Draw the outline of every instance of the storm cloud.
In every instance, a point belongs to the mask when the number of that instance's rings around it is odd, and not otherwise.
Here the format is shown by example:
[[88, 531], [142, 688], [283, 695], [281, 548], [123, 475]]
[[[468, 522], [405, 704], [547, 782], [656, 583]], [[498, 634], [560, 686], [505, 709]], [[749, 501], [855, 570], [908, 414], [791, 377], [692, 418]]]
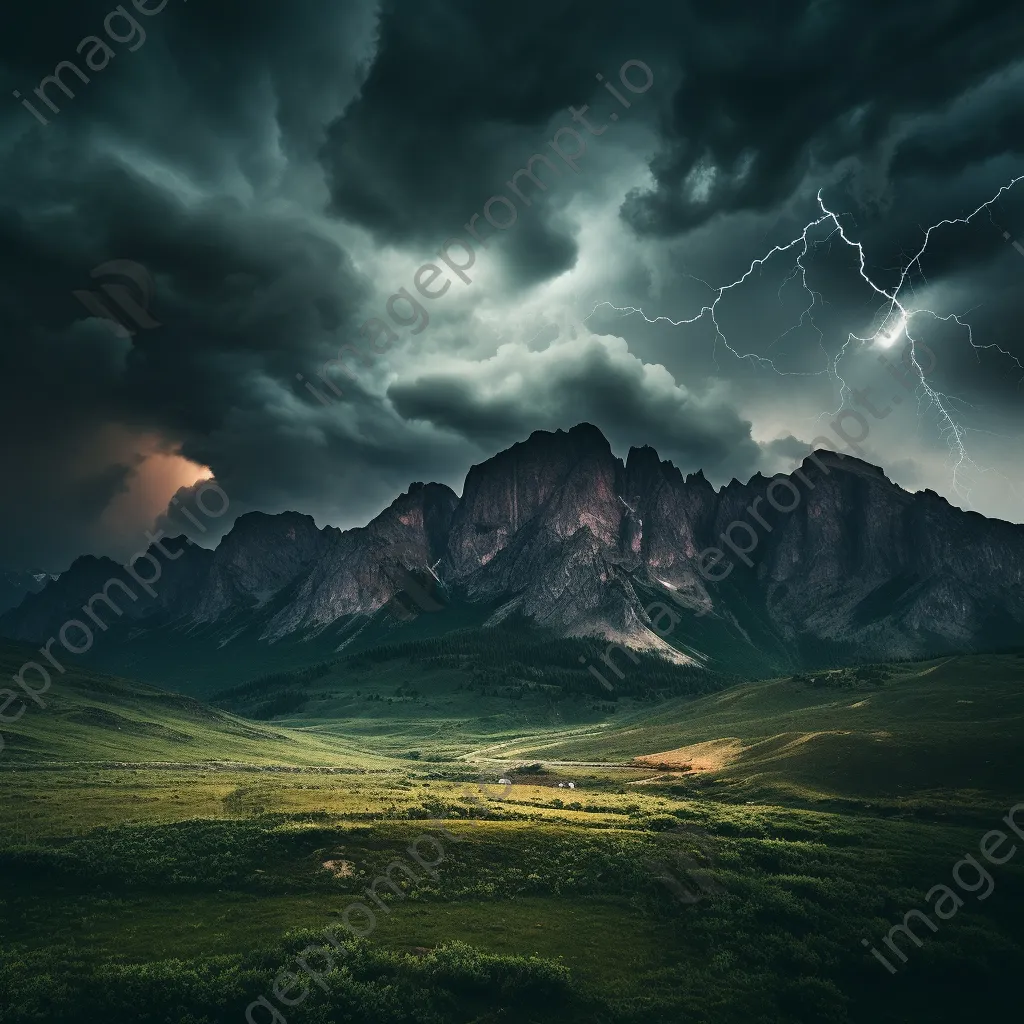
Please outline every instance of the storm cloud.
[[[174, 2], [144, 20], [145, 44], [125, 46], [86, 84], [65, 70], [74, 98], [49, 88], [63, 109], [44, 126], [18, 102], [68, 59], [114, 8], [94, 0], [9, 11], [0, 60], [9, 101], [0, 118], [0, 373], [8, 386], [0, 412], [0, 467], [9, 497], [0, 508], [0, 567], [60, 571], [81, 551], [127, 556], [153, 524], [185, 530], [175, 506], [211, 474], [231, 497], [231, 513], [295, 509], [342, 527], [365, 522], [416, 478], [460, 485], [468, 466], [535, 431], [595, 422], [621, 455], [630, 444], [651, 444], [687, 472], [702, 468], [715, 483], [792, 466], [856, 387], [886, 400], [896, 388], [873, 357], [878, 344], [843, 345], [880, 329], [892, 310], [862, 277], [858, 255], [828, 221], [751, 271], [755, 259], [792, 242], [827, 207], [864, 254], [864, 273], [916, 311], [910, 328], [937, 356], [928, 387], [875, 425], [864, 450], [905, 487], [932, 487], [959, 505], [1019, 522], [1022, 258], [1010, 240], [1024, 236], [1024, 181], [970, 220], [936, 230], [923, 257], [902, 277], [929, 224], [966, 217], [1024, 171], [1018, 121], [1024, 24], [1011, 3], [710, 4], [525, 1], [510, 9], [464, 0]], [[478, 245], [472, 278], [423, 303], [431, 322], [421, 331], [393, 322], [394, 338], [372, 349], [359, 332], [418, 271], [495, 195], [516, 199], [516, 223]], [[114, 260], [132, 261], [152, 282], [146, 325], [132, 324], [123, 304], [144, 302], [135, 281], [91, 271]], [[519, 201], [508, 182], [538, 152], [559, 168], [537, 167], [546, 187]], [[548, 143], [566, 125], [587, 144], [577, 172], [556, 161]], [[626, 61], [644, 61], [655, 79], [643, 96], [627, 91], [618, 73]], [[359, 350], [329, 387], [319, 373], [348, 344]], [[95, 313], [119, 294], [131, 334]]]

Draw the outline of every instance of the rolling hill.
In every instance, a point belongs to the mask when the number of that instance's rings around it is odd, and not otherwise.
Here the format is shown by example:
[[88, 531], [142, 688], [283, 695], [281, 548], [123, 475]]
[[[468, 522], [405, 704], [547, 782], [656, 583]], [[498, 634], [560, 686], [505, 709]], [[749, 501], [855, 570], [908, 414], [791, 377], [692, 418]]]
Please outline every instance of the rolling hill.
[[[31, 701], [11, 702], [5, 707], [0, 758], [6, 766], [83, 762], [154, 762], [202, 764], [237, 762], [260, 765], [365, 765], [379, 759], [366, 752], [358, 753], [343, 741], [246, 720], [186, 696], [162, 690], [147, 684], [71, 666], [64, 676], [56, 676], [49, 691], [40, 696], [44, 708]], [[0, 675], [9, 678], [33, 652], [17, 644], [4, 643], [0, 645]]]

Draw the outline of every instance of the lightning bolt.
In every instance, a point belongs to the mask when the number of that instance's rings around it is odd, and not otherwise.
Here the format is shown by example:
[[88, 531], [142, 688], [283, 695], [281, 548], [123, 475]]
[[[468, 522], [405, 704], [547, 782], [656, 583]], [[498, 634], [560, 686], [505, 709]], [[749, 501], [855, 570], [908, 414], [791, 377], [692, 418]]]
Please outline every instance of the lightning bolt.
[[[970, 487], [961, 483], [969, 467], [983, 473], [995, 471], [978, 466], [969, 456], [966, 447], [967, 428], [957, 419], [955, 406], [959, 399], [942, 393], [932, 385], [918, 359], [917, 345], [925, 345], [915, 333], [920, 320], [954, 322], [966, 331], [968, 342], [980, 360], [980, 351], [993, 349], [1012, 362], [1024, 377], [1024, 364], [1014, 355], [996, 344], [977, 344], [971, 326], [962, 317], [968, 314], [939, 314], [929, 309], [905, 304], [901, 297], [906, 290], [912, 292], [911, 275], [915, 267], [924, 276], [921, 261], [935, 232], [947, 226], [966, 225], [1024, 179], [1021, 174], [999, 188], [998, 192], [966, 216], [942, 220], [926, 228], [919, 250], [904, 259], [896, 286], [890, 290], [875, 282], [869, 272], [864, 244], [850, 237], [839, 215], [825, 205], [820, 188], [816, 198], [821, 214], [807, 223], [796, 237], [753, 260], [746, 271], [736, 280], [716, 288], [700, 278], [685, 275], [706, 286], [715, 297], [692, 316], [677, 320], [664, 316], [648, 316], [641, 307], [620, 307], [605, 301], [596, 304], [584, 322], [604, 306], [624, 316], [639, 314], [648, 324], [665, 323], [677, 327], [691, 326], [708, 317], [716, 332], [712, 354], [716, 368], [719, 343], [735, 357], [786, 376], [830, 376], [840, 383], [840, 407], [821, 416], [838, 416], [852, 392], [840, 373], [840, 364], [851, 345], [878, 344], [887, 349], [905, 337], [909, 345], [909, 361], [919, 388], [918, 416], [926, 409], [934, 410], [939, 421], [939, 432], [948, 445], [953, 466], [953, 488], [959, 497], [970, 499]], [[826, 359], [826, 368], [814, 371], [781, 371], [771, 358], [757, 353], [737, 351], [725, 336], [717, 318], [720, 303], [775, 257], [795, 252], [793, 267], [779, 288], [780, 302], [783, 289], [797, 277], [810, 300], [796, 323], [769, 345], [769, 349], [791, 332], [808, 323], [818, 333], [819, 344]], [[838, 241], [856, 252], [859, 276], [880, 300], [881, 326], [871, 336], [863, 337], [850, 333], [834, 357], [830, 357], [825, 347], [823, 334], [814, 321], [814, 310], [825, 301], [809, 284], [807, 258], [820, 247]], [[812, 239], [811, 234], [821, 227], [829, 228], [825, 237]], [[1013, 239], [1012, 244], [1024, 255], [1024, 248]], [[1002, 232], [1004, 238], [1011, 240], [1009, 232]]]

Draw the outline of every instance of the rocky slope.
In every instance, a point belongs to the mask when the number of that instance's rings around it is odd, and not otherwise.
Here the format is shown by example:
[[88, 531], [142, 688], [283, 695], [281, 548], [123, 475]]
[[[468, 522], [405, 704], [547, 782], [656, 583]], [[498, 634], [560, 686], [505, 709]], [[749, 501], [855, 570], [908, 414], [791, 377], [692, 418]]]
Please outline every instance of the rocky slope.
[[[881, 470], [853, 458], [819, 451], [790, 476], [734, 481], [717, 492], [700, 472], [685, 477], [649, 447], [631, 449], [623, 463], [597, 428], [583, 424], [567, 431], [541, 432], [469, 470], [461, 498], [442, 484], [416, 484], [365, 527], [341, 532], [296, 513], [243, 515], [214, 553], [188, 547], [188, 556], [168, 565], [155, 599], [126, 608], [127, 617], [157, 629], [170, 620], [225, 627], [223, 646], [241, 621], [261, 643], [311, 639], [341, 625], [357, 630], [372, 620], [393, 629], [412, 615], [453, 605], [481, 609], [488, 624], [522, 619], [562, 635], [593, 636], [686, 661], [727, 667], [740, 653], [767, 667], [830, 660], [885, 659], [939, 651], [1008, 646], [1024, 640], [1024, 528], [958, 510], [931, 491], [910, 495], [887, 479]], [[84, 558], [55, 582], [0, 618], [0, 631], [16, 639], [41, 641], [54, 634], [119, 568], [107, 560]]]
[[[58, 579], [50, 581], [41, 591], [27, 595], [18, 606], [0, 617], [0, 631], [11, 638], [35, 642], [57, 635], [63, 625], [72, 620], [84, 621], [90, 628], [103, 631], [163, 613], [192, 615], [196, 607], [214, 556], [213, 552], [186, 544], [183, 537], [159, 542], [172, 557], [166, 557], [155, 545], [147, 550], [158, 566], [158, 573], [147, 559], [140, 559], [136, 564], [137, 575], [144, 580], [154, 579], [148, 590], [121, 565], [108, 557], [80, 556]], [[72, 643], [82, 644], [81, 636], [75, 633]]]
[[428, 565], [433, 566], [444, 553], [452, 512], [458, 500], [453, 491], [444, 485], [417, 483], [365, 527], [342, 532], [333, 531], [320, 557], [302, 581], [293, 599], [271, 619], [263, 635], [264, 639], [277, 639], [296, 631], [315, 632], [342, 618], [371, 615], [389, 603], [407, 584], [403, 569], [421, 573]]
[[258, 609], [265, 605], [285, 587], [308, 572], [312, 566], [323, 557], [330, 544], [332, 531], [319, 531], [311, 517], [290, 512], [275, 516], [257, 512], [241, 516], [216, 550], [200, 592], [194, 614], [197, 621], [210, 622], [239, 609]]

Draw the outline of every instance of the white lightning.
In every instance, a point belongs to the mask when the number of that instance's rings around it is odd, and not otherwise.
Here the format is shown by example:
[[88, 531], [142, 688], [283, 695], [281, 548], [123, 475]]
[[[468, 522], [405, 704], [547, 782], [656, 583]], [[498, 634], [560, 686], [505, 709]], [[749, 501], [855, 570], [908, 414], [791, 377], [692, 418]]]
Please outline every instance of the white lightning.
[[885, 348], [891, 348], [903, 335], [907, 326], [907, 318], [902, 314], [897, 316], [895, 325], [890, 332], [881, 334], [878, 338], [878, 344]]
[[[960, 497], [969, 499], [971, 490], [960, 485], [967, 466], [988, 473], [969, 458], [965, 443], [967, 429], [957, 420], [953, 406], [959, 400], [935, 390], [917, 359], [916, 325], [922, 318], [946, 322], [952, 321], [966, 331], [968, 342], [976, 353], [992, 348], [1011, 361], [1024, 376], [1024, 363], [997, 344], [976, 344], [970, 324], [960, 318], [966, 314], [941, 315], [929, 309], [904, 304], [900, 296], [909, 289], [909, 277], [915, 266], [923, 276], [922, 259], [934, 233], [943, 227], [968, 224], [1024, 179], [1021, 174], [999, 188], [998, 192], [964, 217], [944, 219], [926, 229], [920, 248], [900, 269], [898, 284], [891, 291], [876, 283], [867, 271], [867, 259], [863, 244], [849, 237], [838, 214], [826, 207], [819, 189], [816, 198], [822, 214], [806, 224], [798, 236], [758, 257], [739, 278], [717, 289], [696, 277], [715, 297], [691, 317], [675, 320], [665, 316], [650, 317], [639, 307], [618, 307], [607, 301], [598, 303], [584, 321], [606, 306], [623, 315], [639, 314], [650, 324], [663, 322], [678, 327], [696, 324], [707, 316], [716, 331], [713, 355], [716, 367], [719, 341], [736, 359], [747, 360], [785, 376], [831, 376], [840, 383], [840, 408], [824, 415], [837, 416], [851, 391], [839, 373], [840, 363], [851, 343], [876, 345], [887, 350], [905, 337], [909, 344], [910, 365], [918, 379], [921, 392], [919, 405], [936, 410], [940, 425], [940, 435], [946, 439], [953, 461], [953, 488]], [[792, 270], [778, 292], [798, 276], [810, 301], [795, 324], [782, 337], [808, 322], [817, 333], [827, 364], [821, 371], [780, 371], [771, 358], [755, 353], [742, 353], [733, 348], [722, 331], [716, 316], [720, 302], [775, 256], [797, 250]], [[867, 338], [850, 333], [834, 358], [828, 356], [822, 332], [814, 322], [813, 311], [824, 299], [808, 284], [805, 258], [815, 249], [836, 239], [857, 252], [859, 275], [880, 300], [881, 326]], [[823, 224], [832, 226], [825, 238], [812, 241], [808, 235]]]

